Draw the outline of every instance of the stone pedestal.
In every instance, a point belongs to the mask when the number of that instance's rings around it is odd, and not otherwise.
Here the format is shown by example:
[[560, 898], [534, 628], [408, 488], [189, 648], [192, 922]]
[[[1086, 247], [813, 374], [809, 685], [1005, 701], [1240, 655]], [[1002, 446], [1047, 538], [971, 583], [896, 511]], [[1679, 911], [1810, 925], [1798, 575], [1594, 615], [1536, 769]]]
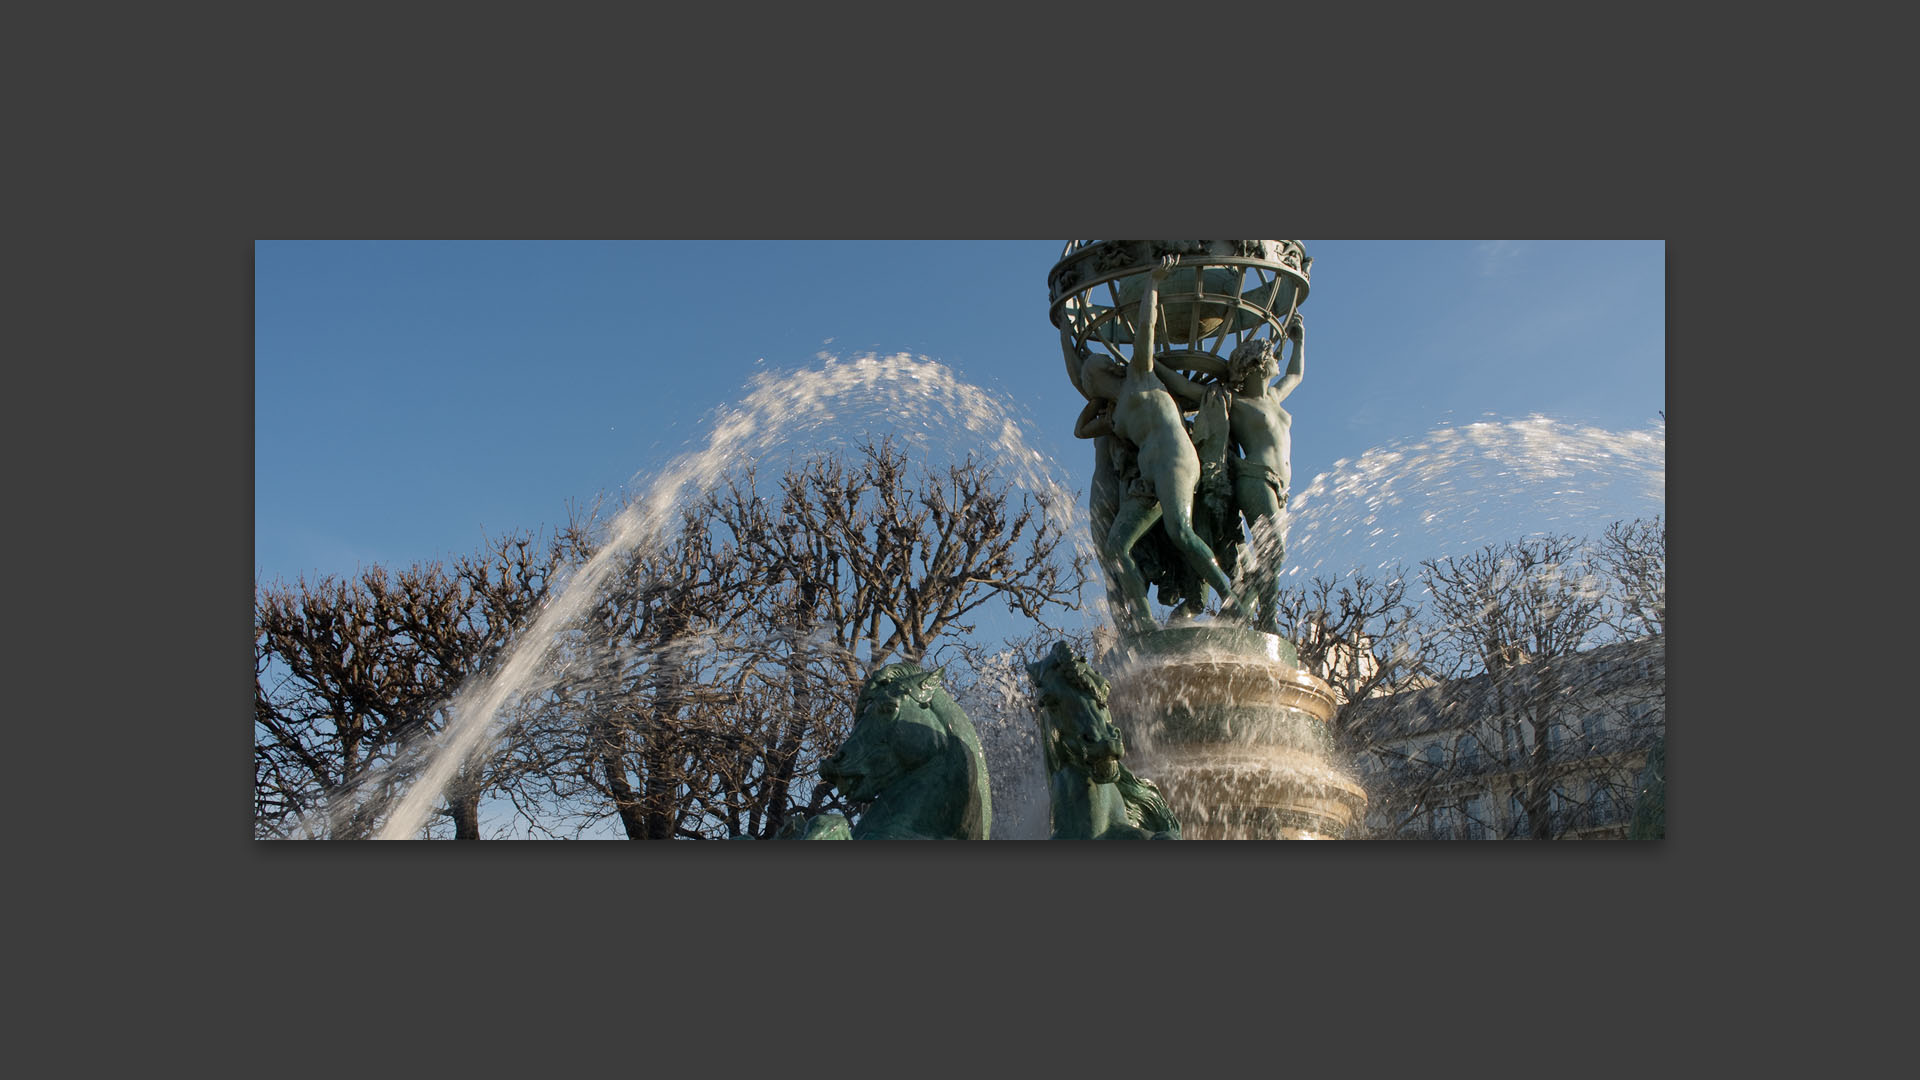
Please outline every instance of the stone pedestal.
[[1337, 700], [1324, 681], [1300, 669], [1293, 644], [1275, 635], [1212, 624], [1189, 624], [1121, 639], [1123, 658], [1113, 682], [1110, 708], [1126, 739], [1129, 768], [1159, 784], [1188, 839], [1339, 839], [1363, 819], [1366, 793], [1335, 761], [1330, 728]]

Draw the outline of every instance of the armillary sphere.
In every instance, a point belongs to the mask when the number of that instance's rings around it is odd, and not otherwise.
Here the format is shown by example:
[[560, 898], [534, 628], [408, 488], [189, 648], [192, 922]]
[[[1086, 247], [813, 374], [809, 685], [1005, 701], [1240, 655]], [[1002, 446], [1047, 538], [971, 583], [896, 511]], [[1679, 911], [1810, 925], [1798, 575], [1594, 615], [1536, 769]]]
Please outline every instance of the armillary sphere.
[[1115, 361], [1126, 362], [1136, 339], [1140, 301], [1151, 270], [1173, 257], [1173, 270], [1159, 285], [1155, 319], [1155, 362], [1185, 370], [1217, 375], [1234, 348], [1253, 337], [1270, 337], [1277, 353], [1287, 324], [1308, 294], [1312, 261], [1299, 241], [1273, 240], [1232, 241], [1070, 240], [1048, 277], [1051, 321], [1070, 335], [1074, 347], [1103, 348]]

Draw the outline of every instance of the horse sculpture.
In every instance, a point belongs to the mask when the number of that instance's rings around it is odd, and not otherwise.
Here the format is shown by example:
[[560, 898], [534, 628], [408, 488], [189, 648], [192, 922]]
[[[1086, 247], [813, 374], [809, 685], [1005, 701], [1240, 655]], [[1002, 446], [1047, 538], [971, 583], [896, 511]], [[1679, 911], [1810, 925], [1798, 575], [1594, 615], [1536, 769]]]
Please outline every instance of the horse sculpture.
[[[991, 803], [984, 753], [973, 724], [943, 688], [940, 669], [929, 673], [913, 663], [894, 663], [870, 673], [859, 694], [853, 731], [833, 756], [821, 765], [821, 774], [849, 803], [862, 808], [850, 833], [852, 839], [988, 839], [991, 822]], [[804, 832], [810, 837], [843, 839], [845, 827], [811, 818]]]
[[1053, 839], [1179, 839], [1180, 826], [1155, 784], [1133, 775], [1120, 760], [1125, 746], [1108, 710], [1109, 683], [1063, 642], [1058, 642], [1044, 661], [1026, 666], [1039, 695], [1051, 808]]

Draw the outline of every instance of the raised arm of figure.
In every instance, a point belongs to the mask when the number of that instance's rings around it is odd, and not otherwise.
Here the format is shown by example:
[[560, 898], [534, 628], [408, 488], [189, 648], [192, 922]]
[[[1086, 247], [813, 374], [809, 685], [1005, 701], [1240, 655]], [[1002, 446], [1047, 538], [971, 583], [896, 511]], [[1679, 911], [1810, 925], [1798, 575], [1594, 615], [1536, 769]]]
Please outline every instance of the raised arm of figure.
[[1063, 310], [1060, 327], [1061, 345], [1068, 376], [1074, 387], [1086, 397], [1091, 398], [1082, 384], [1082, 372], [1087, 356], [1075, 345], [1072, 335], [1072, 321]]
[[1189, 379], [1186, 375], [1164, 363], [1158, 363], [1153, 366], [1153, 371], [1184, 411], [1191, 411], [1199, 407], [1209, 386]]
[[1268, 392], [1275, 400], [1283, 399], [1295, 389], [1303, 379], [1305, 340], [1304, 322], [1300, 314], [1294, 313], [1287, 330], [1287, 336], [1293, 343], [1292, 354], [1286, 369]]
[[1169, 255], [1162, 257], [1159, 263], [1149, 273], [1149, 279], [1144, 289], [1135, 323], [1133, 352], [1129, 361], [1129, 373], [1156, 373], [1153, 355], [1158, 307], [1158, 284], [1168, 276], [1178, 257]]

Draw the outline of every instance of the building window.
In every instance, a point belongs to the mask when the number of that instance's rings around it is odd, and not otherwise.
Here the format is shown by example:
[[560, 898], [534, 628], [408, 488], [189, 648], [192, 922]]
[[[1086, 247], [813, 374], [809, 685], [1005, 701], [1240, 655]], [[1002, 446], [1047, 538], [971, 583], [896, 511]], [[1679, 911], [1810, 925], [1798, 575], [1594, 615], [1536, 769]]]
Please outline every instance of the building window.
[[1438, 743], [1431, 743], [1425, 749], [1425, 761], [1434, 768], [1438, 769], [1444, 767], [1445, 752], [1443, 747]]
[[1603, 782], [1596, 781], [1593, 787], [1593, 793], [1591, 801], [1593, 819], [1596, 824], [1612, 823], [1615, 819], [1617, 802], [1612, 788]]
[[1481, 748], [1478, 740], [1472, 733], [1462, 737], [1458, 750], [1459, 757], [1464, 767], [1468, 769], [1478, 769], [1481, 764]]
[[1597, 746], [1602, 740], [1605, 728], [1604, 716], [1597, 712], [1588, 714], [1582, 718], [1582, 734], [1589, 746]]

